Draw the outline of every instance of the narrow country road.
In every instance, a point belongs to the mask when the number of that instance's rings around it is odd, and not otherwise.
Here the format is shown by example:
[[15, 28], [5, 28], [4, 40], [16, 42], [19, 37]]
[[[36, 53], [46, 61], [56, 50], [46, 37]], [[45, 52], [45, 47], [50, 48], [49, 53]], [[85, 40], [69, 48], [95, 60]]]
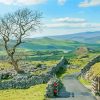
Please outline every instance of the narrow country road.
[[49, 99], [52, 100], [96, 100], [96, 99], [87, 88], [84, 87], [76, 78], [76, 74], [72, 74], [74, 75], [65, 76], [63, 79], [64, 88], [62, 89], [61, 90], [59, 96], [60, 97]]

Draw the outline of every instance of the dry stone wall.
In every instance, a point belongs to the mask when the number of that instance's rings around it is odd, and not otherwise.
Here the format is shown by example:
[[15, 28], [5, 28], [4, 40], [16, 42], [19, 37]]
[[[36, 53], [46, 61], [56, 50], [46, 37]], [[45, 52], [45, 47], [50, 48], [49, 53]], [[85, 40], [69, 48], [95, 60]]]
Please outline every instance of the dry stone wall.
[[39, 84], [46, 83], [58, 72], [61, 67], [65, 68], [66, 62], [67, 62], [65, 58], [63, 57], [62, 57], [58, 64], [57, 64], [51, 68], [47, 70], [49, 71], [43, 74], [38, 76], [34, 76], [29, 73], [25, 74], [19, 74], [15, 75], [13, 79], [5, 81], [0, 81], [0, 89], [16, 88], [29, 88], [31, 86]]

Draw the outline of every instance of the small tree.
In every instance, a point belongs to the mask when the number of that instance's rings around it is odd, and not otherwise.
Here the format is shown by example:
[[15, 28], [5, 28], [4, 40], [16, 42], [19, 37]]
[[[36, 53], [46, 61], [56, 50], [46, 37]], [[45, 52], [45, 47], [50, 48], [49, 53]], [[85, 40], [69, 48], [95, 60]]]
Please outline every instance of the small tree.
[[22, 9], [15, 11], [17, 12], [11, 13], [10, 13], [6, 15], [0, 19], [0, 36], [2, 37], [4, 44], [5, 49], [9, 58], [10, 58], [10, 62], [13, 66], [16, 71], [19, 72], [20, 72], [20, 67], [19, 69], [18, 63], [19, 59], [14, 58], [14, 54], [16, 53], [16, 49], [22, 42], [23, 44], [23, 40], [30, 32], [35, 31], [40, 27], [41, 23], [40, 24], [41, 20], [40, 21], [41, 17], [41, 13], [40, 13], [36, 11], [34, 12], [30, 10], [25, 8], [26, 9]]

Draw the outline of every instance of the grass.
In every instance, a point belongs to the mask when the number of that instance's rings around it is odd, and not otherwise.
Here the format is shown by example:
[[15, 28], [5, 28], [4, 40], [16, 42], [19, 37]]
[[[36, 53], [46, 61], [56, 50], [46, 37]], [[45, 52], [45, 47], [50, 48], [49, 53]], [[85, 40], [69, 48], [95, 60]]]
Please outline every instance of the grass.
[[41, 64], [43, 64], [49, 67], [50, 67], [58, 63], [58, 60], [53, 60], [49, 61], [33, 61], [30, 63], [36, 65], [40, 63]]
[[49, 70], [46, 69], [44, 70], [40, 70], [33, 72], [30, 73], [33, 75], [40, 75], [44, 74]]
[[[0, 90], [0, 100], [44, 100], [44, 96], [46, 89], [46, 84], [41, 84], [43, 85], [39, 85], [33, 86], [28, 89], [12, 89], [4, 90]], [[75, 73], [75, 72], [79, 72], [82, 67], [95, 55], [91, 54], [90, 53], [89, 58], [74, 58], [70, 60], [70, 64], [74, 65], [79, 66], [79, 67], [75, 69], [76, 68], [68, 68], [63, 72], [65, 73], [59, 73], [61, 74], [57, 76], [60, 76], [58, 77], [62, 79], [65, 75], [69, 75]], [[55, 60], [45, 61], [31, 61], [32, 64], [37, 65], [38, 63], [42, 64], [46, 64], [44, 65], [48, 66], [48, 68], [58, 63], [58, 60], [56, 59]], [[86, 80], [81, 77], [78, 78], [80, 82], [84, 85], [90, 85], [91, 83], [87, 80]], [[4, 62], [0, 62], [0, 69], [1, 67], [1, 66], [5, 68], [8, 68], [12, 65], [8, 65], [10, 64]], [[37, 71], [36, 74], [44, 73], [48, 70], [47, 69], [45, 70]], [[100, 62], [99, 65], [97, 64], [93, 66], [98, 66], [98, 67], [96, 70], [95, 68], [93, 69], [98, 71], [98, 69], [100, 65]], [[54, 58], [57, 58], [55, 56], [54, 54]], [[67, 57], [70, 58], [70, 57], [71, 56]]]
[[65, 75], [70, 75], [76, 72], [79, 72], [81, 70], [79, 69], [67, 68], [65, 72], [61, 75], [60, 76], [61, 80]]
[[76, 72], [79, 72], [81, 70], [77, 68], [68, 68], [66, 72], [66, 74], [72, 74]]
[[0, 100], [43, 100], [46, 98], [44, 96], [46, 88], [46, 84], [43, 84], [39, 85], [33, 86], [28, 89], [12, 89], [4, 90], [0, 90]]
[[0, 68], [2, 68], [6, 69], [11, 68], [11, 64], [7, 63], [9, 62], [4, 61], [0, 61]]
[[95, 65], [93, 65], [91, 70], [89, 71], [92, 72], [96, 75], [99, 74], [100, 76], [100, 62], [96, 63]]
[[91, 69], [90, 69], [88, 73], [89, 73], [89, 79], [91, 79], [96, 76], [100, 76], [100, 62], [99, 62], [95, 64], [94, 64]]
[[73, 59], [69, 62], [73, 65], [74, 65], [78, 66], [82, 68], [87, 62], [87, 59], [80, 59], [77, 58]]
[[73, 59], [70, 59], [70, 64], [73, 65], [80, 66], [78, 67], [82, 68], [91, 60], [96, 56], [100, 54], [100, 53], [88, 53], [88, 57], [84, 58], [81, 58], [82, 55], [80, 55]]
[[40, 75], [46, 73], [48, 70], [48, 68], [52, 67], [58, 63], [60, 61], [56, 60], [51, 60], [53, 61], [32, 61], [31, 64], [34, 64], [36, 66], [38, 64], [43, 64], [47, 66], [47, 68], [43, 70], [38, 70], [34, 72], [31, 73], [34, 75]]
[[85, 79], [82, 77], [78, 77], [79, 80], [85, 87], [86, 85], [89, 86], [91, 85], [91, 82], [90, 81]]

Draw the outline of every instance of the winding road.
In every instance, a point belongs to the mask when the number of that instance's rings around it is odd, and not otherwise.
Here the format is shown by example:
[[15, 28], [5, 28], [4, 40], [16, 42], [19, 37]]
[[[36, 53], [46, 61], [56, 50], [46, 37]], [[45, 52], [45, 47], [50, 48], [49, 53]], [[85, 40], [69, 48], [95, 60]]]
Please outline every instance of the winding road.
[[96, 100], [96, 98], [92, 95], [90, 90], [89, 90], [85, 87], [78, 81], [76, 77], [77, 75], [78, 74], [75, 74], [71, 75], [66, 76], [68, 75], [66, 75], [63, 79], [64, 88], [62, 89], [61, 90], [59, 94], [59, 97], [50, 99], [51, 100]]

